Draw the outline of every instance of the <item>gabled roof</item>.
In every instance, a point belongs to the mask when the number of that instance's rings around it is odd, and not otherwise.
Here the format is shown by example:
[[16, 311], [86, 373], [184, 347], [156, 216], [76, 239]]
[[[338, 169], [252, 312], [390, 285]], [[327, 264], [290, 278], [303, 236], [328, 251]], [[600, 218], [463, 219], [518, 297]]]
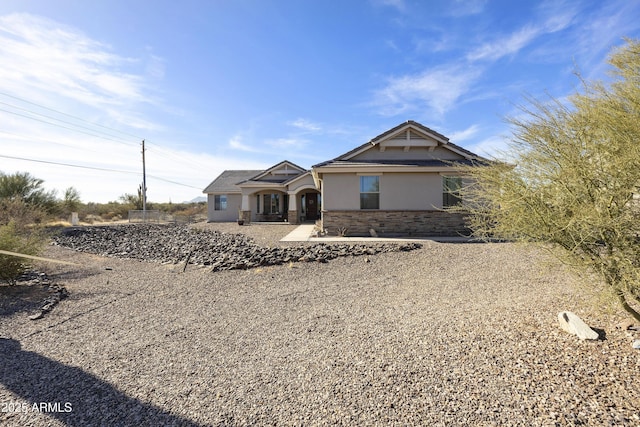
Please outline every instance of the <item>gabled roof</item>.
[[[287, 160], [285, 160], [263, 171], [260, 171], [257, 175], [250, 178], [249, 180], [254, 181], [260, 181], [260, 179], [275, 171], [283, 167], [291, 167], [291, 169], [299, 171], [301, 173], [307, 172], [307, 170]], [[299, 174], [294, 174], [297, 175]]]
[[240, 188], [236, 186], [239, 183], [245, 181], [262, 172], [261, 170], [225, 170], [203, 190], [203, 193], [240, 193]]
[[[254, 187], [259, 186], [276, 188], [289, 183], [309, 174], [311, 172], [289, 161], [285, 160], [265, 170], [226, 170], [220, 175], [203, 190], [203, 193], [219, 193], [223, 194], [232, 193], [241, 193], [241, 186]], [[279, 173], [283, 168], [290, 171], [292, 173]], [[274, 176], [268, 177], [272, 172], [275, 172]]]
[[420, 130], [427, 134], [444, 143], [448, 143], [449, 139], [445, 136], [417, 122], [412, 120], [408, 120], [407, 122], [399, 124], [399, 125], [387, 131], [386, 131], [370, 140], [369, 143], [374, 144], [379, 141], [385, 139], [403, 131], [408, 127], [412, 127], [418, 130]]
[[[413, 120], [409, 120], [391, 129], [390, 129], [375, 137], [368, 142], [357, 147], [333, 159], [312, 166], [312, 168], [316, 168], [329, 165], [336, 165], [340, 164], [345, 165], [349, 163], [356, 164], [362, 163], [351, 159], [358, 155], [382, 143], [400, 135], [404, 132], [415, 132], [434, 140], [433, 144], [447, 149], [461, 156], [468, 161], [476, 160], [483, 161], [487, 160], [464, 148], [450, 142], [447, 137]], [[399, 161], [397, 160], [392, 162], [397, 165], [404, 163], [412, 165], [420, 161], [407, 160]], [[372, 164], [385, 164], [386, 161], [371, 161]]]

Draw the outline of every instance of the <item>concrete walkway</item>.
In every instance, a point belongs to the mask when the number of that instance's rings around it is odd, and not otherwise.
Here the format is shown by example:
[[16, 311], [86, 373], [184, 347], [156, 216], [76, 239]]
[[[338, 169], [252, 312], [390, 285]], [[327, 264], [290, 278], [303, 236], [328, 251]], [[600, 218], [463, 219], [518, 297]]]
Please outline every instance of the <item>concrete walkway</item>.
[[469, 238], [461, 236], [429, 237], [403, 238], [379, 237], [311, 237], [314, 229], [314, 224], [302, 224], [284, 237], [279, 241], [286, 242], [301, 242], [305, 241], [314, 242], [404, 242], [427, 241], [433, 241], [445, 243], [463, 243], [472, 241]]
[[299, 241], [309, 241], [315, 226], [315, 224], [303, 224], [300, 225], [280, 240], [284, 242]]

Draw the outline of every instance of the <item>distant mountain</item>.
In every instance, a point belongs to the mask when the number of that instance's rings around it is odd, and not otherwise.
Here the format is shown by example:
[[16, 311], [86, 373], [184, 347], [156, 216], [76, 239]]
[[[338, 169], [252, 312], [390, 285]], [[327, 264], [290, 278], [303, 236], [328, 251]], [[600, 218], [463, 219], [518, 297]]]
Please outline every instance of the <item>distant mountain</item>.
[[190, 203], [194, 203], [207, 202], [207, 198], [203, 196], [202, 196], [191, 199], [193, 200], [182, 202], [186, 204]]

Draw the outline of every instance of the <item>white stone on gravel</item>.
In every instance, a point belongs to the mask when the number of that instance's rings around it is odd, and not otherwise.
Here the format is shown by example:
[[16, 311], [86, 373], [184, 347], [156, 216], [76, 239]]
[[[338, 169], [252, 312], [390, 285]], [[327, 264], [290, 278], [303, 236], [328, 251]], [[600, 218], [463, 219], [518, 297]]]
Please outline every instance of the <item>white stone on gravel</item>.
[[566, 311], [558, 313], [558, 320], [561, 328], [567, 332], [577, 336], [582, 340], [588, 339], [591, 340], [596, 340], [599, 338], [599, 334], [588, 326], [585, 322], [572, 312]]

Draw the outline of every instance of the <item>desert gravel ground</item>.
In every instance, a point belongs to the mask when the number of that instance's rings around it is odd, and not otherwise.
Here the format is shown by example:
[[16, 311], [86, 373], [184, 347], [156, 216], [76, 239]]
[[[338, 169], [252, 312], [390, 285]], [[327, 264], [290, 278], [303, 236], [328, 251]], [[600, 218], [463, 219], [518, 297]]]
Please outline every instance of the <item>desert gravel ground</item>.
[[[426, 242], [420, 250], [336, 259], [326, 263], [300, 263], [238, 271], [212, 272], [205, 268], [166, 265], [88, 255], [53, 246], [46, 251], [49, 257], [76, 262], [82, 266], [41, 266], [56, 283], [64, 284], [71, 296], [40, 320], [30, 321], [28, 306], [0, 315], [0, 424], [9, 426], [176, 425], [376, 425], [489, 426], [640, 425], [640, 351], [632, 349], [630, 333], [615, 326], [627, 318], [621, 311], [609, 311], [568, 272], [542, 252], [509, 244], [449, 244]], [[599, 341], [582, 341], [558, 329], [556, 315], [561, 310], [572, 310], [606, 338]], [[252, 226], [241, 229], [262, 245], [276, 245], [292, 226]], [[230, 227], [237, 233], [237, 224], [213, 225], [205, 227]]]

